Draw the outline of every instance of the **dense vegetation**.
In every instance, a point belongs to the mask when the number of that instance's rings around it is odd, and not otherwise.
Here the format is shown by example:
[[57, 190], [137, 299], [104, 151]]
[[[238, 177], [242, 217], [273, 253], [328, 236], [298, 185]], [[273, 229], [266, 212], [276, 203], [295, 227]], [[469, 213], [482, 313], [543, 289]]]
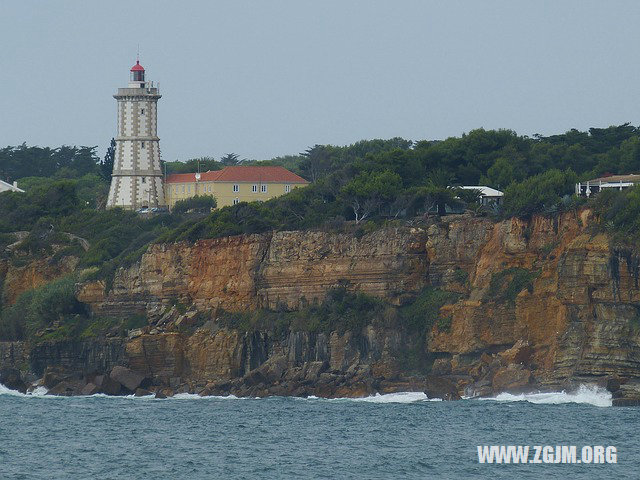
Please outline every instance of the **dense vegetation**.
[[[136, 261], [150, 242], [188, 240], [246, 233], [256, 233], [276, 229], [343, 228], [346, 219], [355, 221], [354, 233], [358, 236], [389, 220], [424, 215], [438, 215], [468, 209], [479, 215], [527, 217], [536, 213], [550, 215], [579, 206], [585, 201], [572, 195], [575, 182], [611, 173], [640, 173], [640, 128], [626, 124], [584, 132], [573, 130], [560, 135], [526, 137], [509, 130], [488, 131], [481, 129], [441, 141], [422, 140], [415, 142], [399, 138], [363, 141], [347, 146], [316, 145], [299, 154], [279, 157], [261, 162], [241, 159], [231, 152], [218, 160], [208, 157], [164, 164], [167, 173], [212, 170], [239, 164], [282, 165], [313, 182], [307, 187], [263, 203], [242, 203], [208, 213], [215, 200], [198, 198], [183, 203], [171, 213], [146, 218], [120, 209], [104, 210], [113, 155], [113, 143], [102, 161], [96, 154], [95, 147], [61, 147], [55, 149], [23, 146], [0, 148], [0, 178], [10, 182], [17, 180], [26, 193], [0, 193], [0, 255], [7, 255], [6, 246], [16, 241], [11, 232], [28, 232], [11, 256], [25, 259], [45, 252], [57, 256], [74, 255], [80, 258], [80, 267], [97, 267], [92, 275], [110, 280], [116, 268]], [[640, 187], [628, 190], [604, 192], [591, 201], [603, 227], [622, 242], [640, 238]], [[477, 205], [477, 192], [455, 190], [454, 185], [487, 185], [505, 191], [504, 204], [499, 208], [482, 208]], [[327, 305], [309, 307], [307, 318], [322, 318], [325, 323], [341, 315], [339, 298]], [[495, 281], [495, 285], [508, 283], [526, 287], [530, 275], [515, 271]], [[26, 335], [26, 331], [17, 332], [7, 308], [2, 314], [5, 336]], [[59, 318], [71, 318], [79, 307], [69, 303], [70, 311], [50, 309]], [[351, 297], [349, 303], [363, 302], [371, 312], [379, 307]]]

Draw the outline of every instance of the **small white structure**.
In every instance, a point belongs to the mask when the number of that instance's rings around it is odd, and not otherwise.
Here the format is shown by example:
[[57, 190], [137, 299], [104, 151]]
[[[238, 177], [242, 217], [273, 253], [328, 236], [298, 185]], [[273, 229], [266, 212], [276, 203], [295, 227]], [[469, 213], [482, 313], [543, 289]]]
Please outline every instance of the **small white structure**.
[[161, 96], [157, 87], [151, 82], [145, 81], [145, 70], [138, 62], [130, 69], [130, 81], [127, 88], [120, 88], [114, 97], [118, 103], [118, 132], [116, 138], [116, 148], [112, 178], [106, 208], [120, 207], [135, 210], [167, 205], [164, 198], [163, 177], [160, 161], [159, 137], [157, 135], [157, 103]]
[[580, 196], [587, 197], [598, 193], [604, 189], [611, 188], [620, 190], [631, 187], [640, 183], [640, 174], [630, 174], [626, 175], [610, 175], [590, 180], [584, 183], [577, 183], [575, 186], [575, 193]]
[[17, 183], [18, 182], [14, 181], [13, 184], [8, 183], [1, 180], [0, 181], [0, 192], [11, 191], [24, 193], [24, 190], [18, 188]]
[[480, 194], [480, 203], [483, 205], [495, 204], [499, 204], [502, 202], [503, 192], [492, 188], [487, 186], [462, 186], [458, 188], [469, 190], [478, 190]]

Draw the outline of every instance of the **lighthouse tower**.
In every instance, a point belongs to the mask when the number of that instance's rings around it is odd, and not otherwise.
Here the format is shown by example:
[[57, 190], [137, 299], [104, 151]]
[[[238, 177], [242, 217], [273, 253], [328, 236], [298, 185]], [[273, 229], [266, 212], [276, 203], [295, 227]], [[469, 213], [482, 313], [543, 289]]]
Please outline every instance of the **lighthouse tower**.
[[114, 97], [117, 101], [118, 107], [116, 147], [112, 177], [107, 204], [107, 208], [121, 207], [127, 209], [151, 208], [166, 205], [164, 197], [163, 179], [160, 161], [159, 138], [157, 134], [157, 103], [161, 96], [158, 89], [152, 82], [145, 82], [145, 71], [138, 61], [131, 69], [128, 87], [119, 89]]

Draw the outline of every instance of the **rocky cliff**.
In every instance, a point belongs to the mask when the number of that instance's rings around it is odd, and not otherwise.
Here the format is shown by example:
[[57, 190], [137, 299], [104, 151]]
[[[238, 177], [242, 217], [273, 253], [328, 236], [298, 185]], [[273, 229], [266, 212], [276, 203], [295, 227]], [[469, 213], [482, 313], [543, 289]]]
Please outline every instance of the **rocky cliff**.
[[[493, 220], [465, 215], [415, 222], [366, 234], [315, 232], [282, 232], [152, 246], [137, 265], [118, 271], [109, 289], [104, 282], [88, 282], [78, 286], [78, 297], [100, 316], [148, 315], [150, 325], [122, 340], [122, 353], [97, 354], [96, 370], [106, 371], [116, 363], [123, 363], [166, 386], [187, 385], [189, 389], [210, 392], [360, 394], [396, 388], [423, 388], [437, 381], [425, 373], [438, 374], [440, 390], [482, 395], [504, 390], [569, 387], [579, 383], [615, 378], [627, 397], [633, 395], [640, 377], [640, 290], [638, 283], [640, 260], [632, 251], [612, 247], [608, 237], [591, 233], [589, 210], [547, 218]], [[358, 331], [324, 332], [266, 329], [243, 331], [219, 322], [221, 312], [293, 311], [322, 302], [330, 288], [341, 286], [383, 299], [389, 307], [384, 322], [372, 322]], [[411, 331], [398, 319], [396, 308], [411, 304], [427, 289], [449, 292], [456, 300], [441, 307], [437, 321], [428, 324], [428, 331]], [[31, 351], [31, 363], [43, 355], [52, 366], [62, 354], [41, 353]]]

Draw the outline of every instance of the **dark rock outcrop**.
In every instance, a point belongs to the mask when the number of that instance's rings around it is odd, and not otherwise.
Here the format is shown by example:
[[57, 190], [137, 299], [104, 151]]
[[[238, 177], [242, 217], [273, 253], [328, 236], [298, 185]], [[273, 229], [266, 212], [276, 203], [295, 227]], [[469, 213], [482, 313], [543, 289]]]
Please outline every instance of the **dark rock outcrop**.
[[143, 374], [121, 366], [115, 366], [110, 373], [110, 378], [118, 382], [124, 387], [131, 392], [135, 392], [140, 387], [144, 384], [149, 386], [149, 383]]
[[4, 367], [0, 369], [0, 384], [1, 384], [10, 389], [18, 391], [22, 393], [26, 393], [28, 386], [23, 380], [20, 371], [14, 368], [10, 367]]

